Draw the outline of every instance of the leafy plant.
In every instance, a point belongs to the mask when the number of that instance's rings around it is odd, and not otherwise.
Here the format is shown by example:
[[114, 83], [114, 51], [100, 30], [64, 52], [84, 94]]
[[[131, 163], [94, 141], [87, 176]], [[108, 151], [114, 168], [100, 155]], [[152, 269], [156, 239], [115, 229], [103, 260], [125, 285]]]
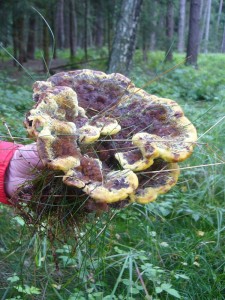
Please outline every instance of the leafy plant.
[[[225, 239], [224, 222], [225, 180], [224, 157], [225, 150], [224, 137], [224, 71], [220, 68], [224, 63], [224, 56], [219, 54], [200, 56], [198, 70], [180, 65], [171, 72], [166, 71], [173, 66], [164, 63], [164, 52], [147, 53], [150, 61], [143, 66], [141, 54], [136, 55], [132, 78], [139, 87], [146, 85], [148, 92], [177, 100], [198, 130], [199, 136], [194, 153], [188, 164], [183, 163], [178, 185], [172, 189], [170, 193], [156, 201], [145, 206], [132, 205], [120, 211], [112, 210], [111, 214], [102, 214], [94, 223], [91, 215], [82, 228], [73, 231], [73, 238], [68, 238], [67, 233], [52, 246], [46, 239], [46, 235], [40, 230], [37, 234], [19, 218], [14, 218], [12, 208], [0, 206], [1, 219], [0, 262], [1, 271], [0, 292], [2, 299], [28, 299], [41, 297], [50, 300], [61, 299], [77, 300], [88, 299], [106, 300], [117, 299], [184, 299], [224, 299], [224, 286], [225, 282], [224, 267]], [[27, 142], [22, 124], [25, 112], [32, 104], [30, 87], [25, 84], [27, 79], [11, 79], [6, 73], [1, 76], [0, 95], [1, 116], [8, 125], [13, 136], [23, 143]], [[1, 124], [0, 129], [1, 135], [11, 140], [5, 125]], [[181, 55], [175, 55], [175, 64], [185, 60]], [[94, 58], [98, 57], [98, 53], [90, 50], [90, 56]], [[156, 80], [154, 79], [165, 71], [165, 75]], [[84, 55], [80, 53], [80, 61]], [[76, 242], [79, 235], [80, 243]]]

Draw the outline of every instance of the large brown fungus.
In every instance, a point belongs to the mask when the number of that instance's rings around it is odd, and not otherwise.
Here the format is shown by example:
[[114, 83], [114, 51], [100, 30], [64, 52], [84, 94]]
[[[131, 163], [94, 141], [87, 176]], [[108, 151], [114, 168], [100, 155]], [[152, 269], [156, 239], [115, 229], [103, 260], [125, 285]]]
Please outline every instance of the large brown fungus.
[[45, 81], [39, 81], [34, 84], [34, 98], [36, 105], [28, 112], [25, 122], [29, 135], [36, 138], [39, 154], [43, 162], [49, 169], [64, 171], [63, 182], [81, 191], [97, 202], [106, 203], [111, 203], [127, 199], [132, 202], [147, 203], [156, 199], [157, 195], [167, 192], [177, 181], [179, 173], [178, 163], [189, 157], [197, 138], [196, 129], [184, 115], [182, 109], [175, 101], [150, 95], [143, 90], [138, 88], [127, 78], [120, 74], [113, 74], [107, 75], [103, 72], [87, 70], [78, 70], [56, 74]]

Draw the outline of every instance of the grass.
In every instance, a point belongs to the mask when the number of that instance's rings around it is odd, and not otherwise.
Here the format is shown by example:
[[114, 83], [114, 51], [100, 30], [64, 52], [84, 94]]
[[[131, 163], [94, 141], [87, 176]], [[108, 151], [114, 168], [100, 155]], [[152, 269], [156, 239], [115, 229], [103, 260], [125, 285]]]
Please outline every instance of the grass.
[[[225, 58], [218, 54], [199, 56], [199, 70], [181, 65], [145, 88], [149, 92], [176, 100], [183, 108], [186, 114], [197, 127], [199, 140], [192, 157], [181, 165], [183, 169], [177, 185], [167, 194], [158, 198], [157, 202], [144, 206], [136, 204], [119, 211], [112, 211], [97, 218], [90, 218], [82, 227], [74, 231], [74, 237], [66, 237], [52, 246], [47, 240], [44, 230], [37, 232], [23, 223], [22, 219], [14, 216], [12, 208], [1, 206], [0, 232], [0, 265], [1, 269], [0, 290], [1, 299], [61, 299], [65, 300], [154, 299], [191, 299], [195, 300], [216, 299], [225, 299], [225, 230], [224, 217], [225, 185], [224, 154], [225, 150], [224, 127], [224, 98], [225, 80], [220, 66], [225, 64]], [[26, 135], [22, 124], [24, 113], [32, 106], [30, 85], [21, 84], [21, 79], [16, 81], [4, 75], [4, 79], [1, 83], [0, 100], [1, 116], [7, 123], [13, 136], [22, 138]], [[163, 62], [163, 52], [149, 54], [149, 62], [143, 64], [141, 54], [137, 52], [131, 77], [137, 85], [141, 87], [172, 66]], [[0, 131], [1, 136], [7, 136], [7, 128], [1, 124]], [[175, 64], [183, 60], [182, 55], [176, 55]]]

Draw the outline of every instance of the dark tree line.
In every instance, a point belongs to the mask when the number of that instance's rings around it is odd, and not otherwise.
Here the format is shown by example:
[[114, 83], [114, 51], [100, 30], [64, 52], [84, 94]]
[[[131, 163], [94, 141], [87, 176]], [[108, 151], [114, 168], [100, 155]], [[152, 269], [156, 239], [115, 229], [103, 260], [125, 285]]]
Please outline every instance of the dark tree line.
[[13, 56], [21, 63], [34, 58], [36, 49], [42, 49], [44, 58], [44, 66], [49, 64], [50, 51], [54, 46], [54, 59], [59, 49], [70, 49], [70, 57], [75, 60], [78, 47], [84, 50], [84, 59], [88, 60], [88, 48], [93, 47], [105, 50], [109, 58], [108, 70], [113, 71], [128, 72], [131, 66], [132, 58], [135, 49], [141, 49], [143, 54], [143, 60], [148, 61], [148, 51], [163, 50], [167, 60], [173, 60], [173, 51], [186, 52], [189, 64], [197, 64], [197, 56], [199, 52], [225, 52], [225, 5], [223, 0], [214, 1], [208, 0], [90, 0], [80, 1], [76, 0], [0, 0], [0, 15], [1, 19], [0, 36], [0, 42], [5, 47], [11, 47]]

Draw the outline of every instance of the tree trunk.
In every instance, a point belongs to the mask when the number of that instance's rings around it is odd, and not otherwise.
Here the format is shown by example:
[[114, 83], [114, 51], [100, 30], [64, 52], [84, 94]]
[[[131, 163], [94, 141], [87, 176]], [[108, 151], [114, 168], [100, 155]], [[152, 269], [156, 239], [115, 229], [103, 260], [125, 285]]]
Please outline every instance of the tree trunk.
[[1, 42], [4, 47], [8, 47], [8, 43], [12, 42], [11, 41], [11, 33], [8, 29], [9, 21], [8, 23], [9, 18], [11, 22], [11, 13], [13, 10], [13, 8], [12, 7], [12, 11], [9, 11], [5, 5], [6, 4], [2, 2], [7, 2], [5, 1], [0, 1], [0, 15], [1, 23], [0, 30]]
[[204, 5], [204, 1], [206, 0], [200, 0], [200, 21], [202, 18], [203, 14], [203, 10], [205, 6]]
[[205, 6], [203, 2], [203, 0], [201, 0], [200, 18], [200, 25], [199, 42], [199, 52], [200, 50], [200, 46], [202, 43], [205, 33], [206, 29], [207, 15], [207, 11], [208, 7], [207, 5]]
[[16, 66], [17, 66], [17, 62], [15, 61], [18, 59], [18, 34], [16, 20], [16, 12], [14, 8], [13, 7], [12, 20], [12, 30], [13, 46], [13, 56], [16, 60], [14, 60], [13, 61], [13, 65]]
[[102, 0], [97, 0], [99, 1], [96, 1], [95, 11], [96, 19], [95, 17], [94, 32], [94, 43], [96, 47], [101, 48], [103, 45], [103, 26], [104, 28], [103, 16], [104, 12], [103, 11], [103, 4]]
[[180, 0], [179, 15], [178, 33], [178, 52], [180, 53], [184, 52], [185, 42], [185, 23], [186, 5], [186, 0]]
[[152, 27], [150, 35], [150, 51], [154, 51], [156, 46], [156, 37], [157, 21], [157, 2], [158, 1], [154, 0], [152, 2]]
[[156, 47], [156, 33], [157, 32], [153, 31], [150, 36], [150, 51], [154, 51]]
[[88, 0], [84, 0], [84, 44], [83, 49], [84, 47], [85, 61], [89, 60], [88, 59], [88, 48], [87, 50], [88, 46], [87, 42], [88, 36]]
[[27, 50], [27, 58], [30, 59], [34, 59], [35, 57], [35, 35], [36, 29], [35, 31], [36, 23], [36, 19], [34, 14], [32, 14], [29, 19], [28, 29], [28, 33]]
[[70, 48], [70, 11], [71, 13], [70, 8], [70, 0], [69, 1], [65, 0], [63, 1], [65, 1], [64, 16], [64, 39], [63, 48], [67, 49]]
[[219, 44], [218, 40], [220, 25], [221, 18], [223, 5], [223, 0], [220, 0], [219, 9], [217, 18], [216, 31], [216, 42], [217, 46]]
[[187, 52], [186, 58], [187, 60], [187, 64], [189, 64], [193, 65], [197, 67], [197, 62], [199, 43], [199, 38], [200, 18], [200, 0], [191, 0], [190, 7], [189, 29], [188, 39]]
[[69, 0], [69, 17], [70, 31], [69, 35], [70, 49], [70, 57], [73, 58], [75, 57], [76, 51], [76, 39], [77, 35], [76, 30], [77, 26], [76, 25], [75, 5], [75, 4], [74, 0]]
[[211, 9], [211, 0], [208, 0], [207, 5], [207, 11], [206, 26], [205, 34], [204, 47], [204, 53], [207, 53], [208, 51], [209, 34], [210, 23]]
[[65, 38], [64, 29], [64, 0], [58, 0], [57, 4], [56, 19], [56, 43], [57, 48], [62, 49], [63, 49], [64, 45]]
[[87, 2], [87, 47], [93, 47], [93, 37], [91, 28], [93, 25], [93, 23], [91, 21], [92, 14], [91, 9], [92, 8], [91, 1], [89, 0]]
[[108, 71], [109, 73], [116, 72], [120, 72], [127, 75], [129, 72], [131, 66], [133, 55], [135, 49], [136, 33], [137, 29], [138, 21], [143, 0], [123, 0], [121, 10], [121, 14], [117, 24], [116, 31], [113, 43], [112, 50], [110, 57]]
[[152, 10], [152, 8], [149, 2], [145, 1], [142, 8], [142, 12], [140, 16], [140, 20], [141, 20], [139, 28], [139, 44], [141, 44], [143, 61], [146, 62], [148, 61], [148, 54], [150, 38], [150, 33], [152, 29], [151, 22], [153, 20], [149, 19], [149, 12], [153, 11]]
[[108, 1], [107, 6], [107, 14], [106, 25], [105, 27], [107, 28], [106, 33], [106, 37], [108, 52], [109, 54], [111, 51], [112, 44], [111, 39], [111, 32], [113, 28], [111, 27], [113, 27], [112, 16], [112, 3]]
[[108, 53], [109, 56], [112, 51], [112, 45], [114, 33], [116, 32], [116, 27], [118, 19], [118, 11], [120, 7], [118, 4], [119, 4], [119, 1], [115, 0], [110, 0], [112, 1], [107, 1], [106, 10], [105, 26], [104, 26], [106, 29], [104, 33], [104, 40], [107, 45]]
[[148, 57], [147, 53], [148, 51], [148, 46], [147, 39], [144, 29], [142, 35], [142, 49], [143, 61], [146, 62], [148, 61]]
[[44, 22], [43, 25], [43, 53], [44, 55], [43, 66], [46, 73], [49, 73], [49, 31], [47, 26]]
[[167, 6], [166, 23], [166, 61], [172, 61], [173, 57], [173, 49], [172, 51], [173, 46], [173, 42], [174, 24], [174, 15], [173, 0], [168, 0], [167, 2]]
[[224, 28], [223, 36], [222, 40], [221, 51], [223, 53], [225, 53], [225, 25]]
[[[18, 35], [17, 33], [18, 39], [18, 52], [19, 52], [18, 56], [18, 60], [20, 64], [24, 64], [22, 63], [26, 61], [25, 49], [24, 32], [24, 17], [25, 16], [21, 15], [17, 18], [16, 24]], [[19, 64], [19, 70], [22, 70], [21, 66]]]
[[217, 33], [218, 31], [220, 22], [222, 11], [223, 4], [223, 0], [220, 0], [219, 8], [217, 20], [217, 27], [216, 25], [217, 29]]

